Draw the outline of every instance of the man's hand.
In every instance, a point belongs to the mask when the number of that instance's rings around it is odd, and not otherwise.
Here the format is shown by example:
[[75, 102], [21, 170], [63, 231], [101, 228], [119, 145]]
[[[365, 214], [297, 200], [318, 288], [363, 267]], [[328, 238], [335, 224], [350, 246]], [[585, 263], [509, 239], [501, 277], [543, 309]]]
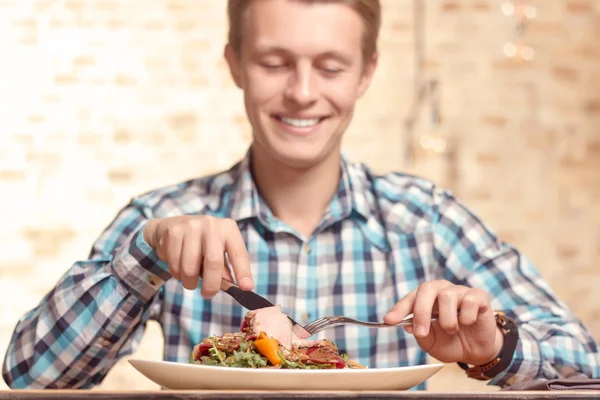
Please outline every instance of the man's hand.
[[[406, 331], [414, 335], [420, 347], [433, 357], [442, 362], [461, 362], [474, 365], [480, 365], [491, 361], [499, 352], [503, 345], [504, 336], [496, 324], [494, 314], [487, 294], [481, 290], [453, 284], [445, 280], [425, 282], [401, 299], [389, 312], [384, 318], [384, 322], [390, 324], [396, 324], [412, 312], [414, 319], [413, 325], [405, 327]], [[436, 322], [429, 321], [433, 311], [437, 311], [440, 319]]]
[[167, 263], [173, 277], [181, 281], [184, 287], [191, 290], [197, 287], [201, 273], [203, 278], [201, 290], [202, 296], [206, 298], [211, 298], [219, 291], [222, 277], [233, 280], [225, 259], [225, 251], [233, 269], [234, 274], [240, 288], [250, 291], [254, 285], [250, 268], [249, 256], [236, 222], [230, 219], [223, 219], [210, 216], [181, 216], [169, 218], [151, 220], [147, 222], [143, 233], [144, 239], [156, 252], [159, 258]]

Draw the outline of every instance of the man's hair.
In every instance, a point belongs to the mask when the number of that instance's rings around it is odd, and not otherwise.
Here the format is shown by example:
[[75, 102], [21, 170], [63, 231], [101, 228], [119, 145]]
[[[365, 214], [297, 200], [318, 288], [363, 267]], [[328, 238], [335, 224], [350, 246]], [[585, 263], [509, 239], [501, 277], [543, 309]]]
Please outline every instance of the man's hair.
[[[377, 52], [377, 40], [381, 23], [381, 9], [379, 0], [288, 0], [309, 3], [341, 3], [346, 5], [355, 10], [361, 18], [365, 27], [363, 39], [362, 50], [364, 61], [366, 62]], [[229, 27], [228, 40], [234, 52], [239, 55], [241, 50], [243, 25], [244, 14], [251, 0], [228, 0], [228, 11]]]

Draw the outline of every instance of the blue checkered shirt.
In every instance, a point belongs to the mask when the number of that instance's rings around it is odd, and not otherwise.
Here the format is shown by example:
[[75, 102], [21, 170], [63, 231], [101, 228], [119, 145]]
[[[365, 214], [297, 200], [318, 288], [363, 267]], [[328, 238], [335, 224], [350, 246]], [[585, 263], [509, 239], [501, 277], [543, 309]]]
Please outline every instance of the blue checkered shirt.
[[[13, 388], [89, 388], [99, 383], [118, 360], [136, 349], [148, 320], [158, 320], [165, 335], [164, 360], [186, 362], [192, 346], [208, 335], [237, 331], [247, 311], [222, 292], [209, 301], [201, 297], [200, 290], [185, 290], [180, 282], [170, 278], [168, 267], [143, 239], [142, 228], [148, 219], [188, 215], [209, 215], [236, 220], [249, 251], [256, 290], [300, 322], [331, 315], [343, 315], [365, 321], [380, 321], [396, 302], [423, 282], [438, 279], [485, 290], [490, 296], [493, 307], [518, 320], [520, 339], [510, 367], [490, 382], [501, 386], [527, 378], [559, 378], [561, 368], [570, 366], [590, 376], [600, 376], [600, 362], [595, 342], [581, 322], [558, 300], [530, 262], [511, 246], [500, 241], [481, 221], [451, 195], [425, 180], [399, 173], [376, 175], [365, 166], [342, 159], [340, 184], [313, 236], [305, 237], [275, 217], [260, 196], [251, 177], [248, 156], [228, 171], [157, 190], [133, 199], [118, 215], [93, 246], [89, 259], [76, 262], [37, 306], [19, 320], [7, 351], [3, 372], [4, 379]], [[402, 328], [372, 329], [347, 325], [319, 333], [317, 338], [328, 338], [357, 362], [372, 367], [414, 366], [427, 363], [427, 355]]]

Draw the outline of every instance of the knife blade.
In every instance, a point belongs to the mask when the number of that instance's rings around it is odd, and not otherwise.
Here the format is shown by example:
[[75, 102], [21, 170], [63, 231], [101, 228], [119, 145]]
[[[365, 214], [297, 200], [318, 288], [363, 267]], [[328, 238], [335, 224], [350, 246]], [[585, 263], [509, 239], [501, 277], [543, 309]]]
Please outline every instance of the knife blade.
[[[254, 310], [273, 306], [275, 305], [265, 298], [252, 291], [247, 290], [243, 290], [234, 283], [224, 278], [222, 278], [220, 289], [232, 297], [241, 305], [250, 310]], [[288, 315], [287, 316], [292, 323], [292, 330], [300, 339], [306, 339], [312, 335], [302, 327], [302, 326]]]

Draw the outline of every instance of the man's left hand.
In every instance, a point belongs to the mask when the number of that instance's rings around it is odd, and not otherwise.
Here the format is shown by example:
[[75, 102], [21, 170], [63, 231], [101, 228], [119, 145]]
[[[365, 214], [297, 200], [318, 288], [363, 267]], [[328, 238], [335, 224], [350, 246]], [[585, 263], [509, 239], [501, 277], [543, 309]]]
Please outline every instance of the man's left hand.
[[[497, 326], [488, 295], [482, 290], [453, 284], [445, 280], [439, 280], [424, 283], [401, 299], [394, 306], [384, 318], [384, 322], [390, 324], [396, 324], [412, 312], [414, 320], [413, 325], [405, 327], [405, 331], [414, 335], [420, 347], [434, 358], [442, 362], [462, 362], [466, 364], [479, 365], [486, 363], [494, 359], [502, 347], [504, 338], [501, 331]], [[433, 312], [439, 313], [439, 321], [430, 321]]]

